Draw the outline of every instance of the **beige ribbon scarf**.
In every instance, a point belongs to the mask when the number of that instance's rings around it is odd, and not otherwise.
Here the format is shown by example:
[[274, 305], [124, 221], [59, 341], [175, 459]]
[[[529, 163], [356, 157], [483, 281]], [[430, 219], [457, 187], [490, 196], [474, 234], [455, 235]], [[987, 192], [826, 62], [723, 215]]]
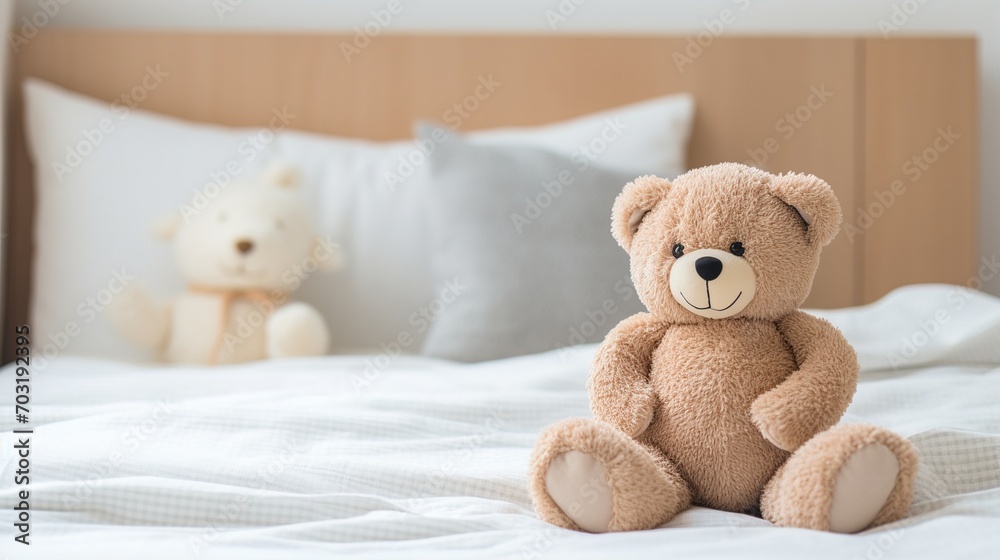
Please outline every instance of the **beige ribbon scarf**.
[[265, 317], [269, 317], [271, 313], [281, 305], [274, 300], [277, 299], [283, 302], [285, 298], [275, 298], [271, 296], [281, 294], [261, 289], [240, 289], [230, 290], [194, 285], [188, 286], [188, 291], [200, 294], [219, 296], [221, 300], [219, 329], [214, 341], [209, 359], [209, 365], [217, 364], [219, 354], [221, 350], [232, 306], [236, 300], [246, 300], [258, 303], [272, 304], [270, 310], [265, 313]]

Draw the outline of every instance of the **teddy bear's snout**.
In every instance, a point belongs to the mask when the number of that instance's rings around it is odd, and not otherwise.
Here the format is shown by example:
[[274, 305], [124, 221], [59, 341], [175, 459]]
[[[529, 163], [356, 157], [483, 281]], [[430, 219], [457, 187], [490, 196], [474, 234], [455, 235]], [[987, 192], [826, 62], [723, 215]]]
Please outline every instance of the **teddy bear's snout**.
[[699, 276], [706, 281], [712, 281], [719, 277], [723, 268], [723, 262], [717, 258], [709, 256], [698, 258], [695, 263], [695, 268]]
[[253, 250], [254, 246], [253, 242], [247, 239], [241, 239], [236, 241], [235, 247], [240, 254], [245, 255], [249, 253]]
[[756, 275], [748, 261], [732, 252], [711, 248], [704, 248], [687, 252], [679, 257], [675, 256], [669, 272], [669, 287], [674, 299], [683, 307], [694, 314], [713, 319], [724, 319], [740, 313], [756, 295]]

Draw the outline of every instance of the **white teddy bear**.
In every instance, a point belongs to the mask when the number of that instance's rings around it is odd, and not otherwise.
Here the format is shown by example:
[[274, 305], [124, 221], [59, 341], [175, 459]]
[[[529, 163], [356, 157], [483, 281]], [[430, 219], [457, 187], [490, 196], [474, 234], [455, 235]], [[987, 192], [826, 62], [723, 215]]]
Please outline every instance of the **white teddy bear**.
[[172, 239], [180, 271], [189, 289], [166, 303], [157, 303], [141, 288], [133, 287], [115, 299], [110, 308], [110, 319], [123, 336], [168, 362], [212, 364], [236, 363], [259, 359], [326, 354], [329, 341], [328, 327], [317, 310], [302, 302], [288, 303], [288, 292], [298, 286], [303, 271], [311, 272], [319, 268], [332, 269], [341, 266], [340, 248], [315, 234], [310, 227], [306, 211], [298, 192], [298, 174], [294, 168], [277, 163], [254, 181], [235, 182], [199, 211], [175, 212], [156, 229], [164, 239]]

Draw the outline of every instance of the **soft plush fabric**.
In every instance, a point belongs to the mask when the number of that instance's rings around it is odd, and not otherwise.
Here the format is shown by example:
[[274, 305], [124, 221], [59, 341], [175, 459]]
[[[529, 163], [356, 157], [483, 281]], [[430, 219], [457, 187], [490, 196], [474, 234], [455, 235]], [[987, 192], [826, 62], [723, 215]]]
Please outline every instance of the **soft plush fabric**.
[[[233, 129], [184, 121], [121, 105], [112, 106], [32, 78], [25, 83], [26, 123], [29, 152], [35, 164], [36, 213], [31, 323], [40, 355], [83, 354], [141, 360], [145, 354], [117, 336], [107, 319], [106, 307], [130, 280], [141, 277], [152, 295], [163, 299], [186, 288], [166, 245], [147, 234], [148, 225], [168, 209], [177, 207], [198, 194], [209, 200], [237, 180], [253, 176], [274, 159], [294, 162], [303, 174], [302, 194], [319, 235], [339, 240], [351, 265], [343, 274], [316, 273], [304, 280], [296, 297], [317, 307], [331, 327], [331, 339], [337, 350], [380, 347], [403, 334], [412, 342], [403, 350], [416, 351], [427, 327], [418, 312], [433, 300], [428, 239], [430, 235], [422, 192], [413, 175], [425, 158], [420, 146], [409, 140], [381, 143], [309, 134], [290, 130], [307, 124], [292, 106], [260, 117], [270, 121], [270, 129]], [[673, 176], [681, 171], [692, 111], [691, 97], [679, 94], [541, 127], [478, 132], [471, 135], [477, 143], [525, 143], [554, 149], [579, 161], [583, 148], [600, 139], [600, 164]], [[609, 123], [625, 130], [613, 143], [602, 140]], [[162, 93], [152, 88], [150, 100]]]
[[581, 171], [570, 159], [548, 151], [524, 146], [488, 146], [472, 143], [430, 124], [419, 129], [419, 136], [438, 145], [421, 179], [427, 186], [430, 222], [434, 224], [433, 259], [439, 290], [453, 284], [462, 287], [453, 299], [442, 297], [422, 349], [426, 355], [463, 361], [478, 361], [556, 349], [599, 340], [616, 322], [642, 308], [628, 278], [628, 261], [606, 233], [606, 213], [626, 175], [592, 165]]
[[[775, 527], [758, 516], [697, 507], [686, 508], [663, 527], [649, 531], [593, 535], [559, 528], [539, 519], [532, 510], [526, 466], [539, 432], [549, 423], [590, 415], [585, 385], [595, 345], [486, 363], [459, 364], [405, 355], [367, 381], [364, 373], [381, 359], [375, 354], [245, 363], [213, 369], [197, 366], [167, 367], [71, 357], [56, 360], [32, 380], [32, 393], [45, 398], [32, 410], [31, 489], [32, 550], [38, 558], [130, 560], [229, 559], [248, 560], [358, 558], [425, 560], [670, 558], [764, 560], [926, 560], [994, 558], [1000, 547], [1000, 469], [1000, 298], [958, 286], [922, 285], [899, 289], [870, 306], [816, 313], [831, 320], [858, 350], [863, 374], [844, 422], [876, 424], [906, 436], [920, 453], [914, 501], [905, 519], [853, 535]], [[884, 357], [899, 350], [902, 336], [921, 331], [944, 311], [949, 319], [897, 370]], [[8, 413], [0, 418], [8, 446], [18, 422]], [[15, 504], [17, 485], [0, 484], [0, 498]], [[0, 406], [13, 411], [16, 392], [0, 390]], [[6, 460], [0, 479], [11, 481], [18, 464]], [[0, 370], [0, 379], [14, 379], [16, 363]]]
[[[607, 531], [646, 529], [661, 525], [690, 503], [736, 512], [760, 512], [776, 525], [851, 532], [902, 518], [912, 499], [917, 459], [910, 443], [889, 431], [862, 425], [836, 426], [855, 393], [859, 368], [855, 352], [832, 324], [796, 309], [808, 295], [822, 248], [835, 237], [842, 215], [830, 186], [813, 176], [793, 174], [776, 176], [741, 164], [720, 164], [691, 171], [673, 181], [645, 176], [626, 186], [612, 207], [612, 233], [631, 258], [631, 271], [639, 296], [650, 312], [629, 317], [609, 333], [596, 356], [588, 385], [594, 419], [552, 425], [538, 440], [529, 475], [537, 511], [543, 519], [567, 528]], [[575, 469], [595, 473], [594, 460], [604, 466], [610, 499], [582, 500], [595, 489], [582, 485], [575, 493], [565, 490], [565, 479], [578, 480]], [[867, 493], [873, 501], [850, 508], [839, 504], [849, 496]], [[655, 501], [635, 497], [666, 496]]]
[[[793, 454], [768, 483], [761, 498], [761, 509], [764, 517], [779, 525], [824, 530], [843, 529], [838, 532], [855, 532], [865, 529], [870, 524], [879, 525], [901, 519], [907, 512], [913, 499], [913, 487], [917, 472], [918, 459], [915, 449], [908, 441], [885, 429], [861, 424], [848, 424], [832, 428], [813, 437]], [[839, 528], [832, 524], [833, 503], [838, 491], [852, 494], [845, 486], [852, 483], [863, 489], [874, 490], [880, 485], [878, 479], [883, 473], [891, 475], [890, 491], [881, 496], [881, 501], [868, 518], [875, 518], [869, 523], [842, 524]], [[864, 455], [873, 446], [878, 446], [896, 459], [896, 463], [879, 470], [878, 457]], [[857, 480], [848, 480], [844, 472], [856, 457], [862, 460], [860, 467], [870, 466], [869, 472], [853, 473]], [[853, 500], [862, 500], [862, 496], [855, 495]]]
[[294, 168], [276, 163], [260, 177], [235, 183], [206, 205], [184, 204], [177, 210], [170, 210], [158, 227], [160, 235], [173, 240], [176, 262], [189, 288], [165, 303], [155, 301], [138, 282], [132, 283], [109, 304], [109, 315], [120, 334], [155, 357], [174, 363], [235, 363], [259, 359], [320, 355], [326, 352], [329, 342], [328, 329], [321, 315], [308, 304], [288, 301], [305, 277], [320, 270], [340, 267], [340, 250], [332, 240], [318, 237], [312, 230], [298, 190], [298, 177]]

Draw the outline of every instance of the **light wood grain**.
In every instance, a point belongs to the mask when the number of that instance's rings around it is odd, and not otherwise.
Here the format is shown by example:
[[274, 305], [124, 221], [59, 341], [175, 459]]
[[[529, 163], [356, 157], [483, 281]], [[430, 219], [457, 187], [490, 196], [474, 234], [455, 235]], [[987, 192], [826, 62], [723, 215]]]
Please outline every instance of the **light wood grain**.
[[[873, 301], [903, 283], [938, 282], [966, 285], [975, 280], [978, 259], [978, 93], [975, 40], [900, 39], [889, 41], [870, 39], [866, 41], [865, 138], [866, 143], [864, 213], [849, 207], [847, 218], [863, 232], [854, 238], [863, 238], [861, 267], [864, 272], [863, 301]], [[890, 196], [894, 182], [899, 194]]]
[[[144, 109], [193, 120], [244, 126], [265, 126], [273, 109], [284, 107], [296, 115], [291, 127], [322, 133], [381, 140], [408, 137], [415, 118], [447, 120], [449, 109], [474, 92], [481, 77], [501, 83], [458, 128], [465, 131], [498, 126], [543, 124], [668, 93], [692, 92], [698, 107], [688, 156], [691, 167], [732, 160], [757, 163], [770, 171], [806, 171], [824, 178], [834, 187], [847, 216], [884, 182], [867, 147], [883, 146], [909, 153], [918, 122], [938, 119], [933, 99], [958, 102], [974, 92], [974, 72], [954, 68], [974, 68], [973, 40], [930, 39], [911, 53], [907, 43], [891, 41], [872, 49], [863, 37], [719, 37], [681, 70], [673, 57], [689, 48], [688, 37], [642, 36], [381, 36], [347, 62], [340, 45], [352, 37], [335, 35], [204, 34], [46, 30], [15, 57], [15, 80], [31, 75], [110, 102], [136, 85], [149, 65], [171, 74], [140, 106]], [[956, 222], [975, 220], [966, 203], [973, 198], [976, 137], [966, 120], [975, 110], [951, 118], [970, 130], [954, 153], [950, 167], [935, 168], [935, 178], [961, 167], [960, 180], [946, 188], [962, 192], [945, 222], [910, 223], [907, 218], [927, 215], [922, 205], [910, 201], [852, 243], [842, 234], [826, 252], [807, 306], [838, 307], [864, 302], [884, 288], [927, 278], [955, 278], [930, 258], [896, 270], [865, 257], [876, 251], [890, 256], [896, 245], [910, 245], [906, 235], [891, 230], [951, 231]], [[20, 121], [20, 100], [14, 95], [11, 104], [8, 224], [12, 233], [8, 256], [5, 325], [25, 321], [27, 313], [32, 196]], [[871, 108], [898, 94], [896, 78], [876, 68], [887, 58], [932, 59], [926, 75], [945, 72], [961, 82], [960, 90], [932, 79], [916, 80], [930, 90], [928, 101], [897, 109], [881, 120], [867, 120]], [[969, 270], [969, 255], [965, 251], [948, 259], [950, 270]], [[818, 90], [832, 92], [823, 103], [817, 101]]]

